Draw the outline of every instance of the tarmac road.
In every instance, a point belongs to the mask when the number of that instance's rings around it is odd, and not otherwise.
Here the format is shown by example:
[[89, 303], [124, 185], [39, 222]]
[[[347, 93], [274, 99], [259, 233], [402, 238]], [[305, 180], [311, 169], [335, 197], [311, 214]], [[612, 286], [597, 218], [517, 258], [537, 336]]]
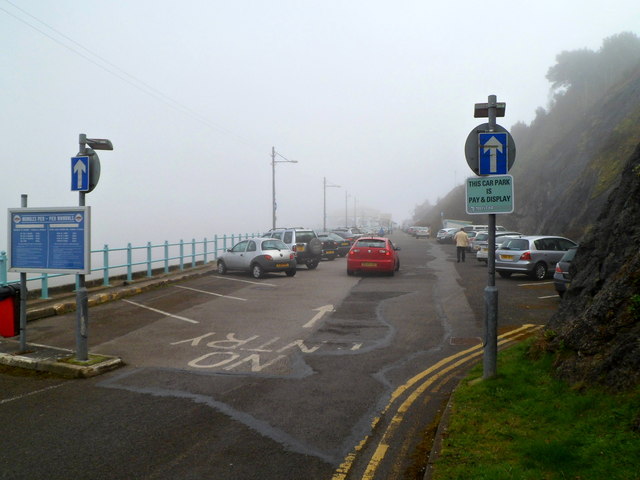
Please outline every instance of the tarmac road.
[[[416, 478], [424, 468], [439, 414], [455, 385], [471, 364], [480, 360], [484, 310], [482, 292], [486, 283], [486, 268], [474, 260], [456, 265], [454, 247], [398, 234], [393, 237], [401, 247], [401, 271], [394, 277], [348, 277], [343, 259], [323, 263], [315, 270], [300, 269], [294, 278], [271, 274], [258, 282], [240, 273], [222, 276], [213, 273], [90, 308], [89, 344], [91, 352], [121, 356], [127, 366], [91, 379], [67, 380], [45, 375], [18, 376], [0, 375], [0, 478], [138, 478], [267, 479]], [[495, 280], [500, 290], [500, 331], [506, 342], [532, 330], [525, 325], [542, 323], [558, 304], [552, 285], [514, 278]], [[74, 312], [29, 323], [29, 341], [74, 349]]]

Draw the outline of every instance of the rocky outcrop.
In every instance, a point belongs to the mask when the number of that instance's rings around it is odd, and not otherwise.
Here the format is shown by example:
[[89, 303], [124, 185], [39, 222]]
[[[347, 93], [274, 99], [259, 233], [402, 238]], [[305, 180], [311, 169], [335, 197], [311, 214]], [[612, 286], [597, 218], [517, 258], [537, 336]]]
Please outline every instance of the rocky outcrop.
[[546, 328], [544, 348], [556, 354], [556, 370], [559, 376], [573, 383], [598, 384], [618, 391], [630, 389], [640, 384], [640, 144], [624, 167], [619, 184], [611, 193], [594, 226], [581, 244], [571, 268], [574, 274], [571, 286], [565, 295], [558, 311], [550, 320]]

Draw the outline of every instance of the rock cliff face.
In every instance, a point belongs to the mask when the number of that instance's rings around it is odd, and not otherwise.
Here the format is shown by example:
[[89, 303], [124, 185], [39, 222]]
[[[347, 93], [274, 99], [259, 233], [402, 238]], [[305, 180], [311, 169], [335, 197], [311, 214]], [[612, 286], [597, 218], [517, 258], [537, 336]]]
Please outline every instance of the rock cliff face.
[[617, 187], [612, 191], [593, 228], [583, 239], [571, 268], [574, 274], [573, 281], [558, 310], [546, 327], [546, 348], [557, 354], [556, 368], [559, 375], [568, 381], [602, 385], [614, 390], [627, 390], [640, 384], [640, 144], [626, 163]]

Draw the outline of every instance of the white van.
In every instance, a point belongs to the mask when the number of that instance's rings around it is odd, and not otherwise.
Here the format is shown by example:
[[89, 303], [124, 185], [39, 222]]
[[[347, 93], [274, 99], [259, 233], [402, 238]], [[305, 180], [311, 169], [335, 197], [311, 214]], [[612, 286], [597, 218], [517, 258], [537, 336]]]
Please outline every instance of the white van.
[[[468, 232], [471, 231], [488, 231], [489, 225], [468, 225], [470, 226], [464, 227], [464, 230]], [[496, 226], [496, 231], [506, 231], [505, 227], [501, 226]]]

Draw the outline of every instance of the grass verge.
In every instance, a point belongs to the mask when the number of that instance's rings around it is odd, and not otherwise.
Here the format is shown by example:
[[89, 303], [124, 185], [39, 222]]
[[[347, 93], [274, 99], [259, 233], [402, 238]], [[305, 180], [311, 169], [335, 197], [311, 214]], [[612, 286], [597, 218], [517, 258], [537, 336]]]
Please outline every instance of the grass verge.
[[627, 393], [614, 395], [597, 389], [575, 388], [551, 377], [552, 361], [550, 355], [533, 360], [528, 354], [531, 340], [500, 353], [498, 361], [498, 377], [481, 382], [482, 365], [475, 367], [454, 393], [450, 421], [440, 454], [434, 465], [433, 480], [474, 479], [582, 479], [594, 479], [621, 480], [640, 479], [640, 432], [634, 429], [640, 410], [640, 389]]

